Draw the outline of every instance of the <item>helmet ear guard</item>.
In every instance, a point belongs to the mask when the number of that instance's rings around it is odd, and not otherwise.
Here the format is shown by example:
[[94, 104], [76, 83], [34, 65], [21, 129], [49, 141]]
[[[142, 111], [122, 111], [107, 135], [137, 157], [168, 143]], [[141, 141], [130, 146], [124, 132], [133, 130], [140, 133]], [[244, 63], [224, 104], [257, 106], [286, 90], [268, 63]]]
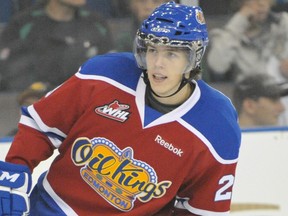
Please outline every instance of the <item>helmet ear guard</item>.
[[148, 44], [184, 48], [189, 48], [189, 53], [188, 57], [189, 63], [184, 73], [189, 72], [199, 66], [208, 43], [208, 35], [205, 21], [201, 7], [181, 5], [172, 1], [162, 5], [154, 10], [154, 11], [142, 24], [136, 35], [134, 43], [134, 54], [139, 67], [145, 70], [147, 69], [146, 62], [146, 54]]

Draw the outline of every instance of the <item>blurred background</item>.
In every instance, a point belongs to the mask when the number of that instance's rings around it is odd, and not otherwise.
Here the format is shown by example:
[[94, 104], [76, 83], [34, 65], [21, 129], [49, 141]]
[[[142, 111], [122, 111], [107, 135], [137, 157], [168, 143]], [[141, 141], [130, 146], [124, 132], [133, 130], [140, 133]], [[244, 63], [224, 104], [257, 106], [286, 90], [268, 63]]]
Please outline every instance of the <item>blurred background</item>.
[[[133, 38], [139, 24], [145, 17], [145, 13], [150, 13], [153, 8], [166, 1], [151, 0], [37, 0], [0, 0], [0, 137], [11, 135], [17, 126], [21, 104], [19, 98], [23, 92], [31, 91], [31, 86], [39, 81], [50, 88], [39, 90], [43, 93], [54, 88], [76, 72], [79, 66], [87, 59], [93, 56], [107, 52], [124, 51], [132, 51]], [[236, 82], [228, 76], [218, 76], [207, 63], [207, 56], [213, 40], [211, 32], [215, 29], [224, 29], [226, 25], [240, 9], [242, 3], [248, 0], [207, 0], [203, 1], [191, 0], [180, 0], [181, 3], [189, 5], [198, 5], [203, 9], [209, 33], [210, 43], [204, 57], [202, 68], [202, 78], [211, 85], [228, 96], [231, 100]], [[284, 0], [272, 0], [271, 13], [287, 13], [288, 2]], [[284, 101], [284, 108], [278, 111], [279, 122], [262, 126], [287, 126], [286, 118], [283, 113], [286, 106]], [[73, 16], [64, 15], [60, 17], [54, 16], [54, 11], [61, 11], [56, 4], [73, 12]], [[98, 28], [92, 31], [90, 25]], [[40, 98], [34, 97], [31, 103]], [[251, 0], [259, 3], [263, 0]], [[136, 17], [143, 13], [143, 17]], [[286, 27], [288, 33], [288, 23]]]

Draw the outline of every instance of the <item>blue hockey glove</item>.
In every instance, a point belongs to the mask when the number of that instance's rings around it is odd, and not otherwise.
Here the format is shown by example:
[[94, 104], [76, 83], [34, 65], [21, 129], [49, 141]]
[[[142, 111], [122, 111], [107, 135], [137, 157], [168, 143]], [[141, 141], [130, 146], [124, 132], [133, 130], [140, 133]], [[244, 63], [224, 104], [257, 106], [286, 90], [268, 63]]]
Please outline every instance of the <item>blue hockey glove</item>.
[[0, 215], [3, 216], [9, 215], [18, 216], [24, 216], [29, 214], [30, 204], [28, 195], [30, 191], [31, 187], [32, 180], [30, 171], [28, 167], [23, 165], [18, 165], [0, 161]]

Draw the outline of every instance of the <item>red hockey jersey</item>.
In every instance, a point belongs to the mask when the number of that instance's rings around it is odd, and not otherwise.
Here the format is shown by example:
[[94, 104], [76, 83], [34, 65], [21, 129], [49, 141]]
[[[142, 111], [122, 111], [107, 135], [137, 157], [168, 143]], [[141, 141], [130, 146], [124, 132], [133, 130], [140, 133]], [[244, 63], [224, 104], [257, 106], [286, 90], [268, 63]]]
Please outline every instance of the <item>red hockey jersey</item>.
[[202, 81], [195, 81], [196, 88], [188, 100], [174, 110], [166, 114], [162, 114], [145, 104], [145, 85], [132, 54], [122, 53], [98, 56], [85, 63], [75, 75], [38, 102], [24, 110], [19, 125], [19, 131], [15, 138], [6, 161], [28, 165], [32, 169], [40, 162], [50, 156], [57, 147], [60, 153], [52, 164], [48, 172], [41, 177], [31, 196], [31, 214], [50, 215], [84, 215], [115, 216], [120, 214], [130, 216], [167, 215], [173, 212], [182, 211], [180, 215], [227, 216], [229, 212], [241, 137], [235, 110], [228, 98]]

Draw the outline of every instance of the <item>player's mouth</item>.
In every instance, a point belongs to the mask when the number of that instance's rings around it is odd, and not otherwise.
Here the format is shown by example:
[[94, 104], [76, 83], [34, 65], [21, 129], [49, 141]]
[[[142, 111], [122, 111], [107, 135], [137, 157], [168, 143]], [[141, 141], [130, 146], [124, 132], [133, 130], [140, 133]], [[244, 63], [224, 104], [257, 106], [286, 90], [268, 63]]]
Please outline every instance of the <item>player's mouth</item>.
[[163, 76], [165, 75], [158, 73], [154, 73], [156, 74], [152, 74], [153, 81], [157, 82], [161, 82], [167, 79], [167, 76]]

